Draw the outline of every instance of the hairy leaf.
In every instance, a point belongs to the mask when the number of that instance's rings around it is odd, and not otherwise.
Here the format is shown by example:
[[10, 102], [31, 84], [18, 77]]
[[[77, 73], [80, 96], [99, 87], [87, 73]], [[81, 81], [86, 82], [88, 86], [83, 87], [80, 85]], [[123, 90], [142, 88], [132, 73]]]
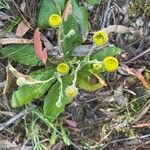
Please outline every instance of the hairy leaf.
[[121, 53], [121, 49], [115, 46], [112, 45], [107, 47], [103, 49], [102, 49], [91, 56], [91, 59], [96, 59], [100, 61], [101, 61], [107, 57], [108, 56], [114, 56]]
[[72, 98], [71, 100], [70, 98], [66, 96], [64, 92], [67, 86], [71, 84], [72, 80], [72, 76], [71, 76], [67, 75], [69, 76], [65, 76], [62, 78], [63, 86], [63, 92], [62, 105], [63, 103], [62, 107], [58, 108], [56, 105], [56, 103], [58, 100], [59, 95], [59, 91], [58, 86], [59, 88], [60, 84], [61, 83], [57, 82], [53, 85], [49, 91], [48, 95], [45, 97], [44, 106], [44, 114], [47, 115], [50, 121], [54, 121], [58, 116], [58, 115], [64, 111], [66, 105], [70, 102], [71, 102]]
[[106, 84], [104, 80], [98, 75], [91, 73], [92, 72], [88, 70], [90, 70], [88, 66], [86, 66], [82, 68], [78, 73], [77, 83], [80, 88], [86, 91], [92, 92], [97, 90], [105, 86]]
[[[12, 99], [11, 101], [12, 107], [18, 107], [22, 106], [26, 104], [28, 104], [35, 99], [37, 99], [43, 95], [55, 81], [55, 79], [49, 81], [48, 82], [36, 84], [34, 85], [25, 85], [21, 87], [19, 87], [17, 91], [13, 93]], [[43, 71], [45, 70], [40, 71], [42, 70], [39, 71], [42, 73], [38, 74], [35, 72], [31, 76], [35, 78], [35, 79], [42, 80], [46, 80], [50, 78], [51, 78], [54, 73], [54, 70], [52, 69], [51, 70], [47, 70]]]
[[35, 66], [39, 64], [39, 60], [37, 59], [33, 45], [29, 44], [28, 45], [18, 44], [20, 45], [16, 44], [11, 44], [4, 47], [5, 48], [0, 47], [0, 51], [3, 55], [11, 60], [13, 60], [22, 64], [33, 66]]
[[64, 7], [65, 0], [42, 0], [40, 7], [38, 19], [38, 26], [43, 29], [49, 26], [48, 20], [49, 20], [50, 15], [54, 14], [55, 13], [59, 14], [63, 9]]

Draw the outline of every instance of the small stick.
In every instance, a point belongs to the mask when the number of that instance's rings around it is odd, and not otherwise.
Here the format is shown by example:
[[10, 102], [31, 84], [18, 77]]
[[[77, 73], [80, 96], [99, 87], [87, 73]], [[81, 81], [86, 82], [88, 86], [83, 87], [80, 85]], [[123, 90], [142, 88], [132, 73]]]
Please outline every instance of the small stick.
[[147, 49], [133, 58], [131, 58], [131, 59], [126, 62], [129, 63], [130, 63], [138, 59], [147, 53], [150, 52], [150, 48]]
[[103, 21], [101, 27], [102, 28], [104, 28], [105, 27], [108, 15], [109, 9], [111, 2], [111, 0], [108, 0], [106, 9], [104, 14]]
[[18, 119], [29, 113], [33, 108], [27, 108], [25, 109], [13, 117], [7, 121], [5, 122], [0, 124], [0, 131], [4, 130], [5, 128], [12, 124]]

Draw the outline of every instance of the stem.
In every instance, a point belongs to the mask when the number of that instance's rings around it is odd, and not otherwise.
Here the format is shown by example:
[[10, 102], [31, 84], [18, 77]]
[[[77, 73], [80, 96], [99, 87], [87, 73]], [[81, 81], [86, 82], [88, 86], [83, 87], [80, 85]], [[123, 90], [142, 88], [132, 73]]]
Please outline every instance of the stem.
[[60, 89], [58, 101], [57, 100], [56, 105], [59, 109], [62, 105], [62, 104], [61, 100], [63, 96], [63, 86], [62, 79], [58, 73], [58, 80], [60, 84]]
[[81, 67], [80, 61], [75, 71], [74, 75], [73, 84], [71, 85], [75, 86], [77, 78], [77, 74]]

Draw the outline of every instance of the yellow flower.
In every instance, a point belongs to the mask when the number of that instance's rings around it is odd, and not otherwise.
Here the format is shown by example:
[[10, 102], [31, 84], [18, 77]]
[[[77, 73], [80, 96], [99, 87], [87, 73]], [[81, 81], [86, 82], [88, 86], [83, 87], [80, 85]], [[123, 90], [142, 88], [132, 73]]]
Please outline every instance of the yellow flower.
[[51, 27], [55, 28], [59, 27], [62, 23], [62, 19], [60, 15], [56, 14], [52, 14], [49, 18], [49, 23]]
[[70, 69], [68, 65], [65, 63], [60, 63], [57, 67], [57, 72], [62, 75], [65, 75], [69, 73], [69, 69]]
[[104, 46], [108, 41], [108, 34], [107, 36], [106, 32], [100, 30], [100, 31], [95, 32], [93, 36], [93, 43], [97, 46]]
[[93, 69], [99, 71], [102, 66], [102, 63], [97, 63], [93, 64]]
[[67, 96], [73, 98], [77, 96], [78, 94], [78, 90], [75, 86], [71, 85], [72, 86], [68, 86], [65, 90], [66, 97]]
[[109, 72], [115, 72], [118, 68], [119, 63], [117, 59], [117, 58], [110, 56], [108, 57], [107, 57], [103, 60], [103, 64], [106, 71]]

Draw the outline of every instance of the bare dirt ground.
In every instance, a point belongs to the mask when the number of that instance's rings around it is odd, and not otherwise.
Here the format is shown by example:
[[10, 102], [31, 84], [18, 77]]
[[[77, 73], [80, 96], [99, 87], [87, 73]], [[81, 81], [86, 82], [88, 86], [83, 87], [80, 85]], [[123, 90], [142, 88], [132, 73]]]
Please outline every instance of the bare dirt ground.
[[[42, 141], [42, 144], [46, 146], [49, 150], [89, 150], [98, 150], [102, 149], [107, 150], [150, 150], [150, 91], [144, 87], [138, 79], [124, 72], [120, 69], [116, 74], [105, 74], [105, 76], [108, 86], [93, 93], [89, 93], [81, 90], [79, 95], [72, 103], [67, 106], [65, 112], [56, 120], [56, 125], [65, 120], [64, 126], [67, 131], [72, 142], [70, 146], [66, 146], [59, 138], [53, 146], [49, 145], [50, 130], [39, 120], [35, 125], [32, 119], [37, 117], [33, 117], [31, 113], [26, 113], [26, 108], [12, 109], [10, 104], [11, 96], [16, 87], [15, 82], [14, 83], [6, 94], [3, 93], [7, 80], [8, 73], [6, 69], [8, 62], [9, 61], [0, 54], [0, 150], [27, 150], [42, 150], [34, 147], [32, 141], [33, 135], [29, 134], [36, 130], [33, 128], [27, 130], [28, 126], [34, 125], [41, 130], [34, 133], [34, 137], [39, 136]], [[150, 83], [150, 0], [114, 0], [102, 1], [101, 4], [93, 6], [85, 4], [84, 0], [80, 0], [80, 5], [85, 5], [89, 13], [89, 18], [91, 25], [91, 29], [89, 35], [93, 34], [94, 31], [112, 25], [122, 25], [131, 28], [133, 28], [142, 35], [127, 33], [123, 34], [117, 33], [112, 33], [110, 36], [110, 43], [114, 44], [122, 48], [123, 52], [119, 58], [120, 63], [124, 63], [129, 67], [138, 70], [145, 78], [149, 85]], [[6, 8], [0, 9], [0, 39], [9, 36], [13, 37], [14, 32], [16, 29], [15, 27], [10, 33], [4, 34], [4, 28], [15, 15], [19, 13], [16, 7], [20, 7], [20, 4], [25, 5], [25, 10], [23, 14], [31, 24], [34, 29], [37, 26], [35, 22], [38, 11], [37, 4], [37, 0], [27, 1], [29, 0], [22, 1], [16, 0], [14, 5], [13, 0], [8, 3], [10, 8]], [[25, 74], [29, 72], [33, 69], [13, 62], [13, 65], [20, 71]], [[52, 35], [52, 30], [45, 30], [44, 32], [47, 36]], [[42, 105], [42, 101], [33, 103], [36, 107], [40, 107]], [[22, 113], [18, 119], [10, 120], [16, 115], [20, 114], [20, 111]], [[30, 37], [34, 34], [32, 31], [25, 36]], [[90, 43], [92, 39], [88, 38], [86, 43]], [[51, 36], [51, 40], [56, 40]], [[13, 121], [9, 125], [9, 121]], [[72, 124], [76, 124], [74, 128]]]

